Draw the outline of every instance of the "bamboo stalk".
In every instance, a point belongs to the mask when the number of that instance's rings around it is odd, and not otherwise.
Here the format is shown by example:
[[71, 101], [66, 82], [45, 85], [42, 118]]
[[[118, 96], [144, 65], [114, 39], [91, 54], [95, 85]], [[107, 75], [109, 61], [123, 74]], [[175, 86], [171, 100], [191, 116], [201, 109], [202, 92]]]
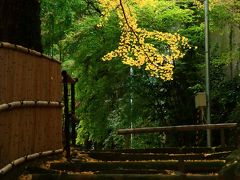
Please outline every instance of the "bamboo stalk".
[[119, 135], [132, 134], [149, 133], [160, 132], [180, 131], [194, 131], [198, 130], [215, 129], [222, 129], [235, 128], [237, 127], [237, 123], [223, 123], [219, 124], [212, 124], [194, 125], [189, 125], [173, 126], [155, 127], [142, 128], [124, 129], [119, 129], [117, 132]]
[[26, 156], [27, 160], [31, 160], [36, 158], [40, 156], [40, 153], [33, 153], [35, 154], [28, 155]]
[[0, 107], [0, 112], [8, 110], [15, 108], [24, 107], [37, 107], [41, 106], [46, 107], [44, 106], [49, 107], [61, 107], [64, 105], [60, 102], [50, 101], [17, 101], [8, 103], [4, 104], [1, 104]]
[[4, 175], [5, 174], [15, 167], [16, 166], [21, 164], [27, 161], [27, 160], [31, 160], [35, 159], [39, 157], [48, 156], [48, 155], [57, 154], [63, 152], [62, 148], [57, 150], [47, 151], [33, 154], [22, 157], [19, 158], [13, 161], [5, 166], [1, 169], [0, 170], [0, 175]]
[[13, 166], [17, 166], [17, 165], [21, 164], [27, 159], [26, 156], [25, 157], [21, 157], [13, 161], [12, 164]]
[[41, 155], [46, 156], [52, 154], [53, 151], [45, 151], [44, 153], [43, 151]]

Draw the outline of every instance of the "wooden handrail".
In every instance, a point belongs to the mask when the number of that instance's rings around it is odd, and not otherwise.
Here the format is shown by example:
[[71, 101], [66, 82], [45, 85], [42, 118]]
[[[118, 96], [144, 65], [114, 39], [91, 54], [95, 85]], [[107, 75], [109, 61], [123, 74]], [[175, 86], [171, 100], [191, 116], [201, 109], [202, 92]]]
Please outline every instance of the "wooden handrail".
[[77, 78], [72, 78], [66, 71], [62, 71], [62, 76], [64, 77], [64, 81], [67, 83], [75, 84], [78, 80]]
[[185, 131], [189, 131], [208, 130], [206, 129], [212, 130], [216, 129], [220, 130], [221, 134], [221, 146], [225, 146], [226, 145], [225, 140], [224, 129], [236, 128], [237, 127], [237, 123], [221, 123], [219, 124], [211, 124], [193, 125], [187, 125], [173, 126], [155, 127], [140, 128], [124, 129], [119, 129], [117, 132], [118, 135], [124, 135], [125, 139], [125, 147], [128, 148], [130, 147], [130, 140], [131, 134], [152, 133], [163, 132], [168, 132]]
[[134, 134], [147, 133], [162, 132], [179, 131], [191, 131], [200, 130], [204, 130], [211, 129], [209, 130], [218, 129], [224, 129], [235, 128], [237, 125], [237, 123], [222, 123], [220, 124], [211, 124], [193, 125], [187, 125], [173, 126], [155, 127], [140, 128], [126, 129], [120, 129], [116, 132], [120, 135], [130, 134]]
[[[78, 80], [77, 78], [74, 78], [69, 75], [66, 71], [62, 71], [63, 82], [64, 100], [64, 125], [65, 139], [65, 143], [66, 157], [69, 161], [70, 157], [70, 124], [71, 126], [72, 131], [71, 134], [72, 144], [75, 145], [76, 133], [76, 123], [74, 118], [72, 117], [75, 117], [75, 85]], [[71, 93], [70, 91], [71, 99], [71, 112], [70, 114], [69, 105], [69, 94], [68, 85], [71, 85]]]

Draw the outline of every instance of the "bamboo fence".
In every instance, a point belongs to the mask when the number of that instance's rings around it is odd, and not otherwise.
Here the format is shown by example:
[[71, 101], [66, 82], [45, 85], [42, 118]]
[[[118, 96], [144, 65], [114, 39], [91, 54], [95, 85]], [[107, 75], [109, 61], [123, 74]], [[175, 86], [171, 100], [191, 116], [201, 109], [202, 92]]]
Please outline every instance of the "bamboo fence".
[[61, 149], [62, 147], [62, 103], [62, 87], [61, 66], [60, 62], [50, 58], [35, 51], [19, 46], [14, 45], [7, 43], [0, 43], [0, 169], [5, 165], [21, 157], [40, 152]]

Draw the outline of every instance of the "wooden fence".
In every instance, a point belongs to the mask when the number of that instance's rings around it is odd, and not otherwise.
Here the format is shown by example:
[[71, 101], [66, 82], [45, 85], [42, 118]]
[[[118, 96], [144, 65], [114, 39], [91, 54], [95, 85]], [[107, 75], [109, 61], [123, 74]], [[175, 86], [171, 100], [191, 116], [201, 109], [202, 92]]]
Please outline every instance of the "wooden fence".
[[60, 62], [45, 56], [37, 52], [18, 46], [13, 45], [6, 43], [0, 43], [0, 168], [16, 159], [27, 155], [50, 150], [57, 150], [62, 148], [62, 94], [62, 87], [61, 66]]
[[232, 129], [237, 128], [237, 123], [223, 123], [219, 124], [210, 124], [192, 125], [187, 125], [173, 126], [155, 127], [138, 128], [124, 129], [120, 129], [117, 131], [118, 135], [124, 135], [125, 139], [125, 148], [130, 148], [130, 139], [132, 134], [154, 133], [171, 132], [175, 132], [179, 131], [181, 132], [190, 131], [209, 130], [220, 130], [221, 146], [225, 147], [224, 146], [226, 145], [224, 131], [226, 129]]

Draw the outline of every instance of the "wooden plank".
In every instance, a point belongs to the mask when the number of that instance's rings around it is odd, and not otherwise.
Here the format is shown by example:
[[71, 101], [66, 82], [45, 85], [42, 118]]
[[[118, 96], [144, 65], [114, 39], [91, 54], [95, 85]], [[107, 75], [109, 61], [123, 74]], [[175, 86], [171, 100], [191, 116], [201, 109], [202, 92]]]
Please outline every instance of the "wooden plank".
[[9, 162], [17, 158], [18, 150], [18, 143], [19, 131], [18, 122], [19, 114], [18, 112], [14, 112], [14, 113], [17, 117], [15, 117], [14, 118], [13, 113], [7, 112], [4, 114], [6, 115], [5, 117], [7, 120], [9, 125], [8, 126], [8, 132], [9, 130], [8, 137], [8, 154], [7, 159], [8, 157], [8, 162]]
[[43, 60], [42, 63], [42, 65], [44, 69], [41, 74], [41, 85], [40, 87], [43, 92], [42, 92], [44, 96], [43, 97], [44, 100], [50, 100], [49, 89], [49, 84], [48, 86], [49, 82], [48, 80], [49, 78], [49, 62], [45, 60]]
[[[33, 64], [32, 57], [27, 54], [21, 52], [17, 52], [19, 53], [18, 61], [22, 61], [20, 62], [25, 64], [22, 67], [22, 69], [24, 81], [21, 81], [21, 78], [20, 80], [22, 88], [21, 88], [20, 92], [22, 97], [24, 97], [24, 100], [33, 100], [33, 87], [34, 78], [32, 74], [33, 74], [33, 68], [32, 70]], [[32, 118], [31, 111], [32, 111], [30, 107], [28, 108], [23, 108], [19, 109], [20, 111], [20, 117], [19, 121], [21, 129], [21, 132], [18, 143], [21, 144], [19, 150], [19, 157], [21, 157], [30, 153], [30, 149], [28, 144], [30, 143], [30, 138], [32, 137], [28, 136], [33, 133], [33, 130], [31, 126], [30, 127], [30, 122]]]
[[54, 101], [60, 101], [58, 102], [62, 101], [62, 83], [61, 68], [59, 65], [60, 64], [55, 63], [51, 65], [53, 66], [52, 78], [52, 81], [54, 89], [53, 95], [52, 97]]
[[233, 128], [237, 127], [237, 123], [222, 123], [220, 124], [212, 124], [194, 125], [189, 125], [173, 126], [155, 127], [142, 128], [124, 129], [120, 129], [117, 131], [119, 135], [130, 134], [148, 133], [161, 132], [179, 131], [193, 131], [211, 129], [211, 130], [216, 129], [222, 129]]
[[44, 65], [43, 63], [45, 62], [37, 62], [38, 64], [38, 69], [36, 73], [37, 73], [37, 90], [38, 94], [37, 97], [42, 100], [46, 100], [45, 98], [45, 94], [43, 90], [44, 89], [44, 85], [43, 82], [45, 78], [45, 70]]
[[[49, 88], [52, 102], [53, 101], [62, 101], [59, 98], [59, 92], [62, 93], [61, 89], [62, 83], [61, 81], [59, 85], [58, 79], [61, 78], [61, 71], [59, 71], [57, 70], [61, 68], [60, 67], [59, 64], [52, 61], [50, 61], [49, 64], [50, 67], [49, 72]], [[62, 99], [62, 96], [60, 95], [61, 97]]]
[[46, 132], [46, 133], [44, 137], [44, 139], [48, 139], [48, 143], [47, 141], [43, 142], [45, 143], [45, 145], [46, 150], [51, 150], [54, 146], [54, 133], [55, 129], [54, 125], [55, 119], [53, 112], [54, 114], [54, 108], [44, 108], [43, 111], [45, 115], [45, 126], [44, 124]]
[[6, 114], [4, 114], [0, 116], [0, 161], [1, 159], [0, 163], [0, 167], [1, 167], [7, 163], [8, 162], [9, 150], [9, 142], [11, 141], [10, 136], [11, 138], [9, 131], [9, 125], [11, 125], [6, 116]]
[[36, 139], [37, 141], [36, 133], [38, 128], [37, 125], [37, 111], [35, 107], [33, 110], [33, 120], [31, 124], [33, 126], [31, 127], [34, 132], [34, 136], [32, 136], [31, 141], [30, 151], [31, 153], [32, 154], [38, 151], [35, 151], [36, 147]]
[[32, 131], [31, 128], [30, 126], [29, 128], [29, 119], [30, 119], [29, 115], [29, 111], [26, 110], [29, 110], [25, 108], [23, 109], [14, 109], [12, 114], [18, 115], [18, 117], [14, 117], [14, 120], [17, 124], [19, 126], [15, 128], [18, 128], [18, 136], [17, 136], [15, 141], [17, 146], [18, 146], [18, 153], [16, 158], [12, 159], [13, 160], [26, 155], [29, 153], [26, 146], [27, 146], [29, 142], [28, 141], [28, 133]]
[[3, 48], [0, 48], [0, 73], [1, 71], [0, 76], [1, 81], [0, 82], [0, 103], [3, 103], [4, 101], [3, 96], [4, 98], [4, 86], [6, 77], [5, 73], [7, 72], [5, 72], [7, 60], [4, 52], [5, 52]]
[[[49, 61], [48, 67], [49, 66], [48, 85], [48, 89], [49, 93], [51, 100], [57, 101], [61, 101], [62, 95], [61, 87], [62, 87], [61, 77], [61, 73], [59, 64], [53, 61]], [[58, 148], [59, 148], [59, 141], [61, 141], [61, 123], [62, 125], [61, 118], [61, 111], [59, 111], [59, 108], [52, 108], [48, 110], [49, 118], [50, 118], [48, 122], [50, 122], [48, 126], [49, 128], [49, 134], [52, 134], [52, 140], [51, 138], [52, 146]]]
[[60, 90], [58, 91], [57, 92], [57, 99], [56, 100], [60, 102], [62, 101], [62, 98], [63, 94], [62, 96], [63, 88], [62, 81], [61, 70], [61, 66], [57, 65], [59, 66], [56, 66], [56, 77], [55, 75], [56, 79], [56, 85], [57, 87], [56, 88]]
[[[13, 91], [14, 85], [14, 81], [15, 67], [14, 62], [17, 55], [16, 54], [12, 49], [5, 49], [4, 54], [6, 62], [3, 72], [5, 77], [4, 79], [3, 90], [3, 102], [9, 102], [13, 101], [14, 96]], [[8, 128], [7, 132], [5, 136], [5, 138], [7, 139], [3, 140], [8, 142], [5, 142], [5, 147], [8, 152], [7, 153], [5, 159], [8, 161], [12, 160], [11, 159], [16, 157], [18, 152], [18, 144], [16, 140], [18, 136], [18, 129], [15, 127], [19, 128], [17, 122], [18, 124], [18, 121], [14, 121], [13, 113], [12, 115], [10, 112], [4, 112], [6, 113], [1, 114], [4, 118]], [[19, 116], [15, 117], [18, 118], [18, 117]]]
[[25, 91], [22, 86], [21, 83], [22, 85], [23, 73], [23, 64], [25, 63], [21, 61], [23, 60], [15, 59], [15, 68], [14, 66], [15, 70], [14, 79], [13, 86], [14, 84], [13, 91], [13, 101], [20, 100], [24, 100], [24, 97]]
[[[36, 127], [36, 111], [37, 107], [31, 107], [27, 108], [23, 108], [29, 111], [26, 114], [27, 119], [27, 123], [29, 131], [26, 134], [27, 144], [25, 145], [27, 150], [27, 153], [30, 154], [34, 153], [37, 151], [33, 151], [34, 146], [32, 146], [36, 143], [34, 142], [35, 138], [35, 130], [39, 127]], [[28, 85], [30, 89], [31, 93], [30, 99], [28, 100], [39, 100], [37, 96], [37, 69], [39, 68], [38, 65], [38, 60], [40, 60], [38, 56], [31, 55], [25, 54], [30, 58], [28, 59], [29, 63], [30, 72], [29, 70], [29, 77], [32, 78], [27, 80], [29, 80], [29, 84]]]
[[54, 114], [56, 119], [55, 120], [55, 125], [54, 123], [55, 128], [54, 137], [55, 135], [54, 145], [55, 143], [54, 147], [55, 149], [59, 149], [63, 148], [62, 139], [62, 130], [63, 126], [62, 128], [63, 119], [62, 112], [62, 108], [58, 107], [60, 108], [54, 108]]
[[34, 96], [34, 92], [32, 92], [36, 89], [32, 86], [34, 86], [34, 75], [32, 75], [36, 72], [33, 72], [33, 65], [35, 62], [33, 56], [31, 56], [27, 54], [22, 54], [22, 59], [23, 57], [26, 62], [25, 68], [24, 70], [26, 74], [26, 81], [24, 83], [24, 88], [27, 93], [26, 98], [24, 99], [29, 100], [36, 100]]
[[35, 132], [33, 139], [33, 148], [32, 146], [33, 152], [39, 152], [39, 142], [38, 144], [40, 133], [41, 135], [41, 131], [40, 131], [42, 127], [39, 127], [39, 123], [40, 119], [39, 117], [39, 113], [37, 109], [38, 108], [34, 108], [35, 118], [34, 122], [34, 126], [33, 128]]
[[45, 122], [47, 121], [45, 120], [49, 120], [44, 118], [46, 118], [45, 114], [46, 115], [44, 111], [42, 111], [42, 108], [38, 108], [39, 118], [38, 128], [41, 127], [38, 135], [39, 137], [39, 147], [38, 151], [40, 152], [46, 150], [47, 150], [45, 146], [46, 142], [47, 143], [45, 138], [46, 136], [44, 135], [48, 134], [46, 127], [47, 127]]
[[34, 140], [35, 128], [34, 130], [35, 126], [35, 108], [31, 107], [29, 108], [24, 108], [25, 112], [25, 114], [23, 118], [27, 119], [26, 120], [26, 126], [28, 130], [26, 130], [24, 137], [26, 140], [25, 148], [27, 153], [27, 154], [31, 154], [35, 152], [32, 151], [32, 144]]
[[42, 74], [44, 71], [43, 66], [42, 66], [40, 61], [36, 61], [35, 64], [36, 68], [37, 67], [35, 71], [35, 89], [36, 97], [34, 98], [39, 99], [43, 100], [43, 98], [41, 86], [41, 78]]
[[9, 51], [7, 55], [8, 59], [7, 65], [5, 71], [6, 71], [6, 75], [7, 75], [5, 83], [6, 83], [5, 86], [5, 92], [6, 90], [5, 97], [5, 102], [11, 102], [13, 99], [13, 83], [14, 79], [13, 79], [15, 71], [14, 66], [14, 58], [16, 58], [16, 53], [14, 51], [10, 50]]

